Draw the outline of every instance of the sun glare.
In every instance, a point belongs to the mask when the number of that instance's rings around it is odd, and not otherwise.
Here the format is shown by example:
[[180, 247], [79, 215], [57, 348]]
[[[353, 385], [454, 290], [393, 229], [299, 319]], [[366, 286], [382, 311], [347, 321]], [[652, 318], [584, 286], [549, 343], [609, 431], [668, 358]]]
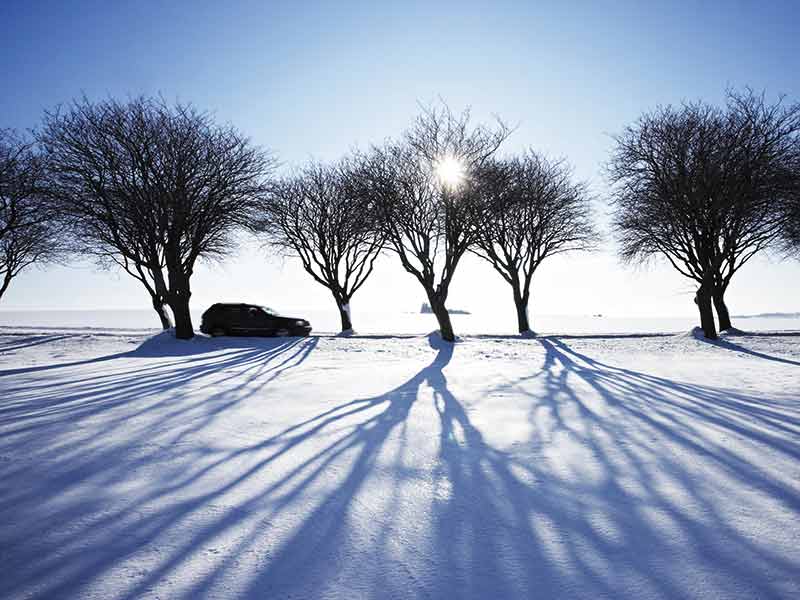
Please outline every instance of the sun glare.
[[436, 173], [442, 183], [449, 188], [453, 189], [459, 186], [465, 177], [465, 170], [462, 161], [457, 158], [450, 156], [446, 156], [439, 160], [436, 166]]

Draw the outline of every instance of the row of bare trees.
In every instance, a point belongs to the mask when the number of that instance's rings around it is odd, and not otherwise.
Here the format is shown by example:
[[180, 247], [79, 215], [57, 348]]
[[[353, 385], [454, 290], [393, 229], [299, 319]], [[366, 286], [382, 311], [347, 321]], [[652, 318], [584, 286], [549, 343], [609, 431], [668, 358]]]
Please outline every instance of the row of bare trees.
[[339, 307], [343, 332], [352, 329], [349, 301], [368, 276], [379, 253], [384, 248], [397, 255], [402, 266], [423, 287], [444, 339], [453, 342], [455, 335], [446, 303], [457, 266], [468, 250], [488, 260], [512, 288], [520, 333], [529, 332], [528, 308], [533, 273], [546, 257], [569, 250], [588, 249], [597, 238], [585, 185], [573, 182], [570, 170], [564, 163], [549, 161], [531, 151], [519, 157], [497, 158], [496, 153], [511, 131], [501, 120], [490, 126], [472, 124], [469, 111], [456, 115], [446, 107], [426, 109], [401, 138], [353, 155], [333, 166], [312, 165], [279, 183], [268, 197], [258, 229], [273, 243], [299, 256], [305, 270], [331, 291]]
[[[486, 260], [510, 286], [520, 333], [530, 332], [528, 310], [534, 273], [546, 258], [560, 253], [594, 248], [598, 239], [587, 185], [576, 180], [567, 162], [549, 159], [531, 150], [517, 155], [499, 154], [512, 129], [498, 119], [490, 125], [473, 123], [468, 112], [454, 113], [445, 105], [425, 109], [401, 136], [329, 164], [313, 163], [282, 178], [275, 178], [276, 160], [232, 127], [217, 125], [211, 116], [190, 106], [144, 97], [124, 101], [83, 99], [47, 114], [32, 141], [21, 140], [8, 131], [0, 133], [0, 296], [23, 267], [76, 253], [120, 267], [143, 284], [164, 328], [174, 326], [179, 339], [194, 335], [190, 315], [191, 277], [198, 260], [221, 258], [233, 248], [238, 231], [254, 232], [274, 247], [298, 257], [304, 269], [331, 293], [340, 313], [343, 332], [352, 330], [351, 299], [369, 277], [381, 252], [396, 254], [403, 268], [421, 284], [446, 341], [455, 337], [446, 303], [457, 266], [468, 251]], [[696, 301], [705, 336], [716, 338], [715, 309], [721, 330], [732, 327], [724, 295], [735, 273], [756, 254], [769, 246], [792, 254], [800, 245], [800, 107], [748, 91], [730, 93], [725, 108], [696, 102], [662, 108], [643, 116], [617, 137], [608, 169], [614, 212], [614, 228], [623, 259], [638, 262], [661, 256], [697, 285]]]
[[252, 218], [267, 190], [275, 163], [271, 155], [255, 147], [235, 129], [216, 125], [210, 116], [187, 105], [169, 105], [160, 99], [139, 98], [124, 102], [109, 100], [95, 103], [85, 99], [46, 114], [34, 141], [22, 141], [9, 132], [0, 133], [0, 296], [23, 267], [76, 254], [92, 257], [102, 264], [116, 264], [143, 284], [164, 328], [171, 327], [174, 316], [176, 337], [188, 339], [194, 334], [190, 315], [191, 277], [198, 259], [222, 258], [232, 247], [234, 231], [251, 225]]

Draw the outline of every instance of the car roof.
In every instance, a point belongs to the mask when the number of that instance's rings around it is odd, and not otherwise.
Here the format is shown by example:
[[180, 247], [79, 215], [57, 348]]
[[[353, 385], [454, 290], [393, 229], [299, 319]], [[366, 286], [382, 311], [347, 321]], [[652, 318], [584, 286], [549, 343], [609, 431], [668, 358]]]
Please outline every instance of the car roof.
[[246, 307], [259, 308], [259, 306], [251, 304], [243, 303], [214, 303], [211, 308], [237, 308]]

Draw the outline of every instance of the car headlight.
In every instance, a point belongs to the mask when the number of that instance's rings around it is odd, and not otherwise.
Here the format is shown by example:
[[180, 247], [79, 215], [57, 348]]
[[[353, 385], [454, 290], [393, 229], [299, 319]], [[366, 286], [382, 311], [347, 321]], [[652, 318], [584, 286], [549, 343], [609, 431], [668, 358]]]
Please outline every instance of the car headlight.
[[296, 327], [297, 326], [303, 327], [308, 325], [307, 321], [303, 320], [297, 320], [295, 323]]

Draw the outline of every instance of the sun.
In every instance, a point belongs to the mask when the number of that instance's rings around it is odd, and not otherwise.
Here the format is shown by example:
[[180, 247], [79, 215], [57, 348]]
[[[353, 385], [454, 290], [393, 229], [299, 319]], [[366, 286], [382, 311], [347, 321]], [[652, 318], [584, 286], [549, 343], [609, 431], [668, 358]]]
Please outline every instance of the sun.
[[461, 184], [465, 177], [465, 168], [463, 162], [457, 158], [452, 156], [445, 156], [436, 163], [435, 170], [440, 182], [450, 189], [455, 189]]

